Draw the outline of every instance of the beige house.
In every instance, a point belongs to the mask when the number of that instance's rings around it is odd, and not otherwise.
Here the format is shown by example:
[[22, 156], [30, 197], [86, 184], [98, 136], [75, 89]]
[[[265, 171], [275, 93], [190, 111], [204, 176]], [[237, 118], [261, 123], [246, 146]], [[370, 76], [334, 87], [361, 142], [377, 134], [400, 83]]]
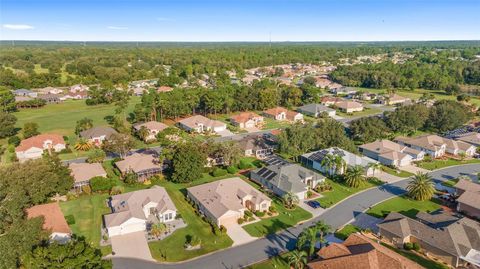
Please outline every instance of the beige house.
[[396, 94], [387, 94], [389, 95], [385, 95], [379, 98], [381, 104], [387, 105], [391, 105], [402, 104], [408, 101], [410, 101], [410, 99]]
[[155, 121], [151, 121], [143, 123], [135, 124], [133, 127], [137, 133], [143, 126], [147, 129], [149, 134], [148, 135], [145, 139], [145, 141], [148, 141], [155, 140], [158, 133], [159, 133], [170, 126], [163, 123]]
[[15, 148], [16, 156], [20, 162], [23, 162], [30, 159], [36, 159], [41, 158], [44, 151], [60, 152], [62, 150], [66, 148], [66, 144], [62, 136], [57, 134], [41, 134], [21, 141], [20, 145]]
[[348, 113], [359, 112], [364, 110], [362, 109], [364, 109], [362, 104], [354, 101], [341, 101], [341, 102], [334, 103], [336, 107], [343, 112]]
[[240, 128], [250, 128], [259, 127], [263, 124], [264, 120], [265, 119], [261, 116], [255, 113], [251, 112], [242, 112], [242, 113], [235, 115], [230, 118], [230, 122], [235, 126], [237, 126]]
[[474, 156], [476, 149], [476, 147], [470, 144], [461, 141], [457, 141], [450, 139], [441, 137], [437, 135], [423, 135], [416, 137], [397, 137], [394, 141], [402, 145], [418, 150], [425, 152], [433, 158], [437, 158], [441, 157], [446, 153], [456, 156], [462, 152], [466, 154], [466, 156]]
[[243, 217], [246, 210], [255, 211], [267, 211], [271, 205], [272, 200], [267, 196], [254, 188], [246, 182], [237, 177], [222, 180], [187, 188], [187, 195], [198, 207], [200, 212], [217, 225], [227, 227], [231, 225], [237, 224], [238, 219]]
[[179, 121], [179, 126], [187, 131], [192, 132], [202, 133], [207, 132], [222, 132], [226, 130], [227, 128], [226, 124], [220, 121], [212, 120], [200, 115], [196, 115]]
[[274, 108], [268, 109], [263, 112], [266, 117], [272, 118], [278, 121], [282, 121], [287, 120], [293, 122], [303, 122], [303, 114], [302, 114], [298, 112], [287, 110], [286, 108], [280, 107], [276, 107]]
[[359, 146], [359, 151], [363, 153], [366, 156], [378, 161], [384, 165], [400, 167], [410, 165], [412, 161], [416, 161], [424, 159], [424, 152], [419, 150], [413, 149], [388, 140], [378, 140], [371, 143], [369, 143]]
[[471, 144], [477, 147], [480, 146], [480, 133], [474, 132], [471, 132], [464, 134], [456, 138], [457, 141], [460, 141]]
[[122, 160], [115, 163], [116, 167], [121, 171], [122, 175], [126, 175], [127, 173], [131, 172], [135, 173], [138, 177], [138, 181], [143, 181], [154, 175], [161, 173], [162, 169], [163, 169], [163, 165], [159, 163], [157, 158], [154, 154], [139, 153], [135, 153], [131, 155], [126, 157]]
[[108, 177], [106, 172], [100, 163], [69, 163], [69, 169], [71, 170], [71, 174], [74, 179], [74, 188], [80, 191], [82, 186], [89, 185], [90, 179], [94, 177]]
[[119, 133], [116, 130], [108, 126], [99, 126], [97, 127], [93, 127], [89, 129], [85, 130], [80, 133], [80, 136], [85, 139], [86, 139], [95, 145], [98, 146], [102, 145], [104, 141], [110, 139], [111, 135]]
[[476, 218], [480, 218], [480, 184], [464, 179], [460, 179], [455, 185], [456, 193], [459, 197], [457, 199], [457, 206], [456, 210], [459, 212], [462, 212], [468, 215]]
[[401, 249], [404, 243], [410, 242], [419, 244], [423, 252], [428, 256], [436, 258], [454, 267], [460, 267], [465, 266], [469, 263], [480, 267], [480, 224], [473, 220], [466, 218], [458, 218], [446, 213], [438, 213], [430, 214], [421, 212], [417, 214], [416, 219], [409, 218], [399, 213], [394, 212], [389, 214], [382, 223], [378, 224], [379, 234], [384, 238], [388, 240]]

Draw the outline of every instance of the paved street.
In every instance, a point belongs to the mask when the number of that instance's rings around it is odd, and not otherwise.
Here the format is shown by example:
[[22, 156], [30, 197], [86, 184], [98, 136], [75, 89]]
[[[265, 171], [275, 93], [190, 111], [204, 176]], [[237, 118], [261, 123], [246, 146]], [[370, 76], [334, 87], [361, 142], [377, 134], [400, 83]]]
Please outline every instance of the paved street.
[[[331, 225], [333, 229], [343, 226], [353, 220], [355, 216], [362, 213], [370, 207], [385, 200], [406, 193], [405, 188], [408, 183], [408, 178], [391, 184], [388, 184], [367, 190], [351, 197], [331, 208], [326, 210], [323, 214], [305, 223], [276, 234], [249, 243], [213, 253], [187, 262], [172, 264], [162, 264], [140, 260], [124, 258], [113, 258], [114, 269], [168, 268], [181, 269], [181, 268], [212, 269], [240, 268], [266, 259], [293, 248], [295, 244], [295, 237], [306, 227], [320, 220], [324, 220], [327, 224]], [[461, 175], [474, 175], [480, 171], [480, 164], [472, 164], [442, 169], [431, 173], [432, 177], [437, 181], [442, 181], [457, 177]]]

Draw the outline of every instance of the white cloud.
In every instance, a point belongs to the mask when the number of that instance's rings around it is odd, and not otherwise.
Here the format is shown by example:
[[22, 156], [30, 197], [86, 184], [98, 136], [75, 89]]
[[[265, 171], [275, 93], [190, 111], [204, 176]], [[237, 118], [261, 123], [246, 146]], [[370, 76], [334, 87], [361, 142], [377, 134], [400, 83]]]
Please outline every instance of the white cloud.
[[113, 30], [124, 30], [128, 29], [128, 27], [116, 26], [109, 26], [106, 28]]
[[22, 24], [3, 24], [3, 28], [4, 28], [12, 30], [25, 30], [34, 29], [34, 27], [30, 25]]

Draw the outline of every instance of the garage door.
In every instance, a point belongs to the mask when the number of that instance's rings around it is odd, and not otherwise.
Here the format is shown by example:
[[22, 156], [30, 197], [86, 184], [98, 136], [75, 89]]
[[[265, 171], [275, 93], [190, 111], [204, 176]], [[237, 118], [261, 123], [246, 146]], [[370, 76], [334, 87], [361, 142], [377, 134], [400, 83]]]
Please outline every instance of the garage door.
[[238, 225], [237, 218], [237, 216], [230, 216], [223, 218], [220, 220], [220, 224], [226, 227], [228, 227], [232, 225]]
[[126, 234], [134, 232], [143, 231], [145, 230], [145, 225], [142, 223], [135, 223], [133, 224], [126, 225], [124, 226], [120, 226], [119, 232], [119, 236], [120, 235]]

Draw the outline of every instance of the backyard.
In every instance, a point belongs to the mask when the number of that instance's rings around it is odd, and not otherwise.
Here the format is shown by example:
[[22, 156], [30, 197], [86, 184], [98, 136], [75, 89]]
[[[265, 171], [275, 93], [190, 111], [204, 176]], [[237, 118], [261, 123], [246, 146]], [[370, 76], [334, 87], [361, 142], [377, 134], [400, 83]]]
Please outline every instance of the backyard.
[[333, 205], [355, 193], [370, 188], [383, 184], [382, 182], [374, 181], [368, 181], [358, 188], [354, 188], [346, 186], [342, 183], [336, 182], [327, 178], [326, 182], [331, 185], [333, 189], [331, 191], [327, 191], [320, 193], [323, 197], [316, 200], [320, 203], [323, 208], [327, 208]]
[[392, 198], [374, 206], [366, 212], [368, 214], [378, 218], [383, 218], [391, 212], [397, 212], [409, 217], [414, 218], [418, 212], [432, 212], [441, 208], [441, 202], [434, 198], [432, 200], [422, 201], [413, 200], [406, 196], [400, 196]]

